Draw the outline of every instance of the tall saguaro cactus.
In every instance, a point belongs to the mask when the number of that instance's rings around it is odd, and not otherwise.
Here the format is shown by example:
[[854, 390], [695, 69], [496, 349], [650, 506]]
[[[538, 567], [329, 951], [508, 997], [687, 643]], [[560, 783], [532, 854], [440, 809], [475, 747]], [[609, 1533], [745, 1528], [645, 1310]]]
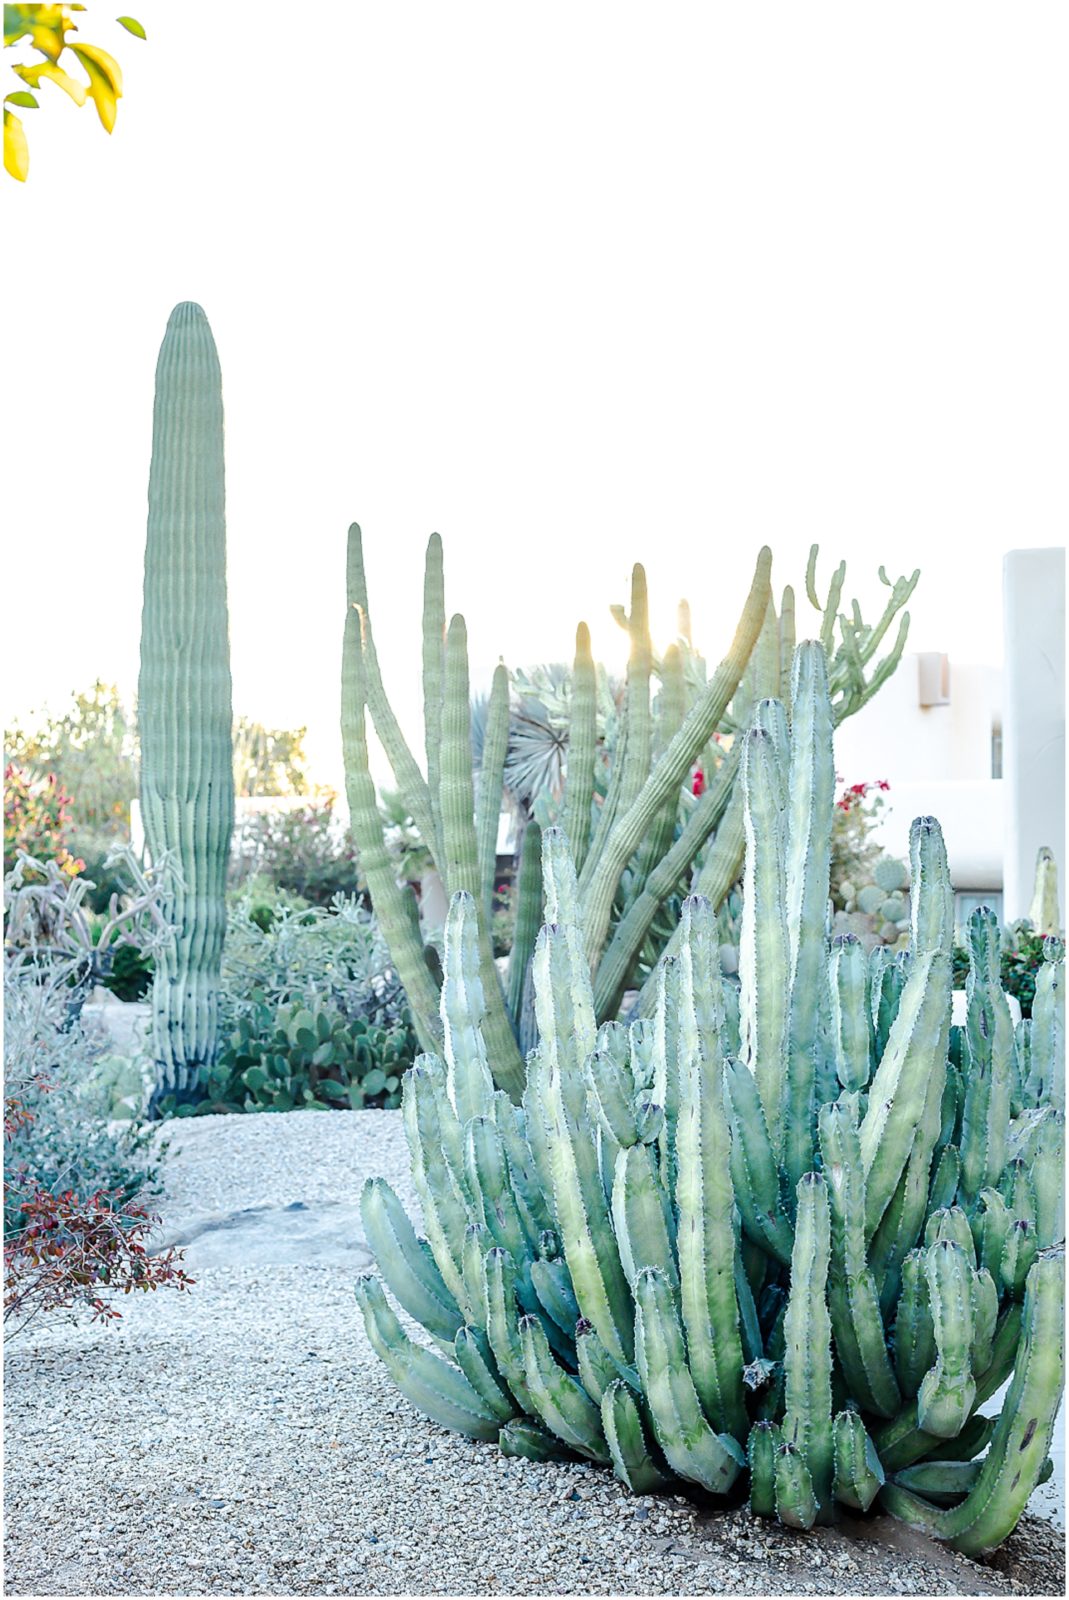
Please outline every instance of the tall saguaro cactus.
[[152, 1109], [168, 1097], [178, 1106], [195, 1101], [217, 1049], [217, 995], [225, 921], [225, 882], [234, 808], [231, 732], [232, 720], [225, 561], [223, 419], [220, 366], [205, 311], [194, 303], [181, 303], [170, 316], [157, 364], [146, 547], [139, 689], [142, 811], [148, 848], [153, 856], [172, 851], [177, 870], [170, 911], [177, 930], [173, 948], [158, 958], [153, 991], [153, 1042], [155, 1073]]

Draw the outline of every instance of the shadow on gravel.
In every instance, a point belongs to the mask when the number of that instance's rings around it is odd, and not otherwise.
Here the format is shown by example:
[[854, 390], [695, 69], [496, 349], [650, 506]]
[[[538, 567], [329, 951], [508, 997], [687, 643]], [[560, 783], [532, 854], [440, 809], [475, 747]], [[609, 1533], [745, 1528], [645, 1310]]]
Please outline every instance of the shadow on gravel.
[[357, 1274], [373, 1264], [373, 1257], [362, 1238], [359, 1208], [356, 1204], [320, 1204], [311, 1206], [299, 1201], [284, 1207], [261, 1206], [201, 1217], [167, 1233], [156, 1245], [157, 1251], [173, 1246], [184, 1249], [186, 1268], [306, 1265], [343, 1266]]

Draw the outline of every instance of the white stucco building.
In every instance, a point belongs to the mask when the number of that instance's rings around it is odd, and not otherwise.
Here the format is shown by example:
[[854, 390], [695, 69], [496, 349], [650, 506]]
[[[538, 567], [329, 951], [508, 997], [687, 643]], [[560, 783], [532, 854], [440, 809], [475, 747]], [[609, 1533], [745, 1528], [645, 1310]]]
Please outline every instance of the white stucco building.
[[1042, 844], [1054, 849], [1062, 887], [1065, 883], [1065, 785], [1064, 550], [1041, 549], [1010, 551], [1004, 561], [1004, 667], [952, 661], [939, 654], [908, 654], [875, 698], [836, 732], [836, 768], [846, 783], [884, 779], [890, 783], [889, 803], [880, 822], [880, 840], [893, 855], [906, 856], [909, 821], [918, 814], [935, 814], [942, 824], [961, 919], [981, 900], [993, 906], [1007, 922], [1028, 914], [1036, 855]]

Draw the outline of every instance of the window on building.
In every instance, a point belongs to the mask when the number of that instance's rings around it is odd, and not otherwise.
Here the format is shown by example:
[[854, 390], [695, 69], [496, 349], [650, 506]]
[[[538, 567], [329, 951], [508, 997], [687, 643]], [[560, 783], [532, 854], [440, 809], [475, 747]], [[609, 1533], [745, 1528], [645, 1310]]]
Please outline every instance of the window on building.
[[1001, 779], [1003, 775], [1003, 752], [1002, 731], [1000, 726], [993, 726], [991, 732], [991, 779]]

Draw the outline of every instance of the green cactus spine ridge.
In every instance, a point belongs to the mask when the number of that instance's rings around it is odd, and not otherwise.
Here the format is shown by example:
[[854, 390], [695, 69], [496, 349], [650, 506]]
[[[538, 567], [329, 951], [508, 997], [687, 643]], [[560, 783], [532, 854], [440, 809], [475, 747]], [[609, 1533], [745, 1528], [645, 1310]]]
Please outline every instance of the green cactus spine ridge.
[[[949, 872], [938, 824], [922, 818], [912, 828], [914, 951], [867, 961], [859, 945], [831, 944], [815, 908], [833, 802], [824, 781], [833, 694], [812, 646], [799, 645], [791, 677], [792, 721], [781, 702], [755, 699], [756, 668], [738, 702], [753, 706], [750, 729], [740, 731], [750, 899], [737, 1023], [721, 976], [715, 910], [703, 896], [687, 896], [670, 954], [656, 965], [653, 1014], [599, 1024], [586, 937], [588, 909], [565, 832], [548, 826], [541, 836], [545, 918], [530, 958], [539, 1041], [529, 1055], [520, 1105], [494, 1085], [478, 954], [478, 893], [456, 889], [447, 919], [442, 1008], [445, 1056], [425, 1055], [407, 1076], [401, 1106], [426, 1239], [417, 1237], [385, 1184], [365, 1190], [365, 1229], [395, 1299], [428, 1329], [435, 1350], [407, 1341], [380, 1288], [360, 1290], [369, 1336], [405, 1394], [432, 1417], [533, 1460], [580, 1459], [606, 1465], [637, 1494], [690, 1485], [722, 1496], [748, 1489], [753, 1512], [801, 1529], [878, 1506], [974, 1553], [1009, 1533], [1045, 1466], [1064, 1369], [1054, 1322], [1062, 1300], [1061, 1218], [1063, 1110], [1030, 1102], [998, 977], [992, 920], [975, 919], [964, 1029], [951, 1035]], [[1046, 1061], [1060, 1049], [1056, 984], [1050, 978], [1038, 1021]], [[1012, 1376], [1011, 1396], [996, 1422], [977, 1411]], [[812, 1072], [791, 1055], [804, 1038]]]
[[154, 858], [171, 851], [177, 867], [167, 907], [176, 932], [172, 943], [158, 954], [152, 995], [155, 1074], [151, 1110], [166, 1096], [181, 1104], [200, 1099], [217, 1052], [217, 995], [226, 918], [225, 887], [234, 808], [231, 733], [232, 715], [227, 610], [222, 396], [219, 362], [207, 317], [198, 305], [183, 302], [171, 314], [157, 361], [145, 558], [138, 707], [141, 760], [140, 795], [147, 847]]

